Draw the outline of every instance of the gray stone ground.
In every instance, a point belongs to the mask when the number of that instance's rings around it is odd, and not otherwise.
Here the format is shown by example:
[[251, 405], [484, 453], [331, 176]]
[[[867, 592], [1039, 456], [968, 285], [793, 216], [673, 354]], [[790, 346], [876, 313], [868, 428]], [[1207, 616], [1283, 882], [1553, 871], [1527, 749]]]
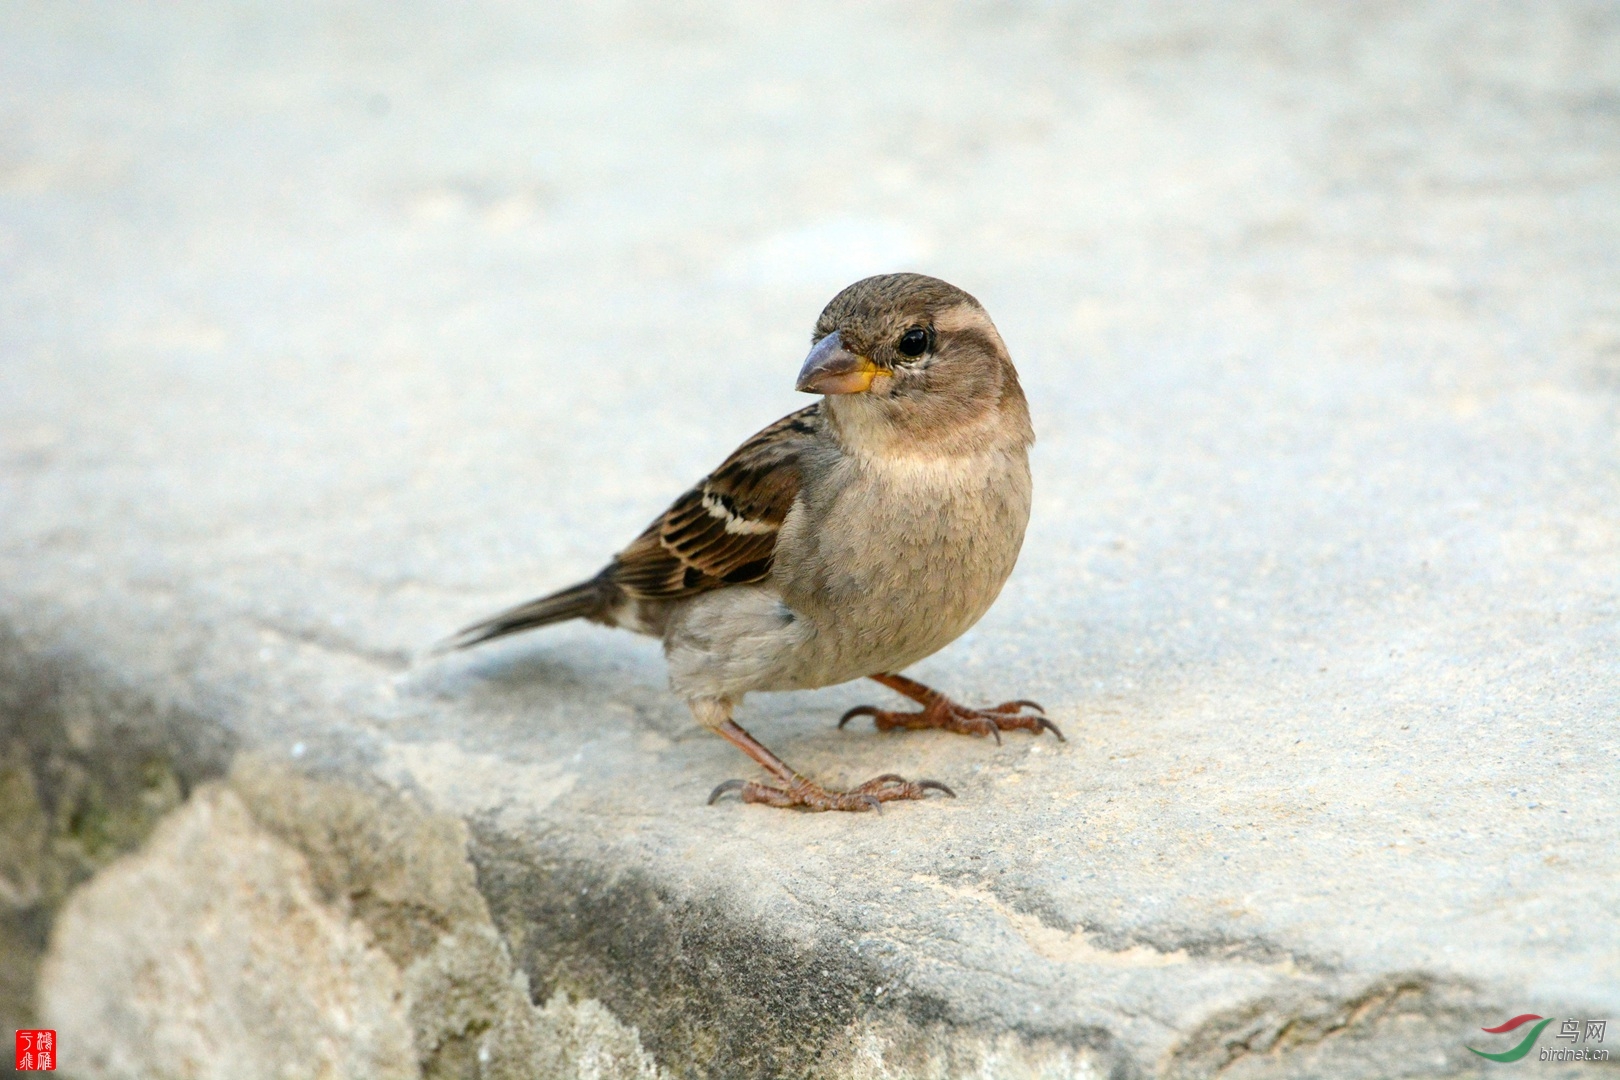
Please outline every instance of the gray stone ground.
[[[1620, 10], [1613, 3], [796, 5], [38, 4], [0, 8], [0, 932], [0, 1020], [56, 1025], [68, 1074], [108, 1076], [1437, 1076], [1488, 1068], [1464, 1048], [1511, 1045], [1478, 1029], [1515, 1014], [1620, 1019]], [[1038, 426], [1036, 511], [1020, 568], [983, 624], [914, 673], [974, 702], [1028, 695], [1048, 703], [1070, 742], [834, 730], [841, 710], [886, 693], [863, 685], [750, 700], [741, 719], [798, 767], [837, 782], [892, 770], [947, 780], [962, 796], [860, 817], [703, 805], [711, 786], [752, 768], [667, 695], [655, 644], [591, 627], [564, 628], [445, 660], [420, 654], [469, 618], [583, 576], [744, 436], [801, 402], [790, 386], [819, 306], [854, 277], [904, 267], [939, 273], [983, 299], [1019, 360]]]

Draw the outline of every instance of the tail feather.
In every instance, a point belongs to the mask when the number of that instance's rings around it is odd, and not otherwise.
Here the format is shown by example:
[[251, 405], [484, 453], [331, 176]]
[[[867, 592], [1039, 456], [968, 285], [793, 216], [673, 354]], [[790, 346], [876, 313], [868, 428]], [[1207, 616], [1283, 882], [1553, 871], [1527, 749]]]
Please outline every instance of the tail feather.
[[435, 652], [445, 652], [468, 648], [492, 639], [530, 629], [578, 618], [589, 618], [603, 615], [610, 603], [613, 586], [603, 575], [554, 593], [511, 608], [463, 628], [436, 647]]

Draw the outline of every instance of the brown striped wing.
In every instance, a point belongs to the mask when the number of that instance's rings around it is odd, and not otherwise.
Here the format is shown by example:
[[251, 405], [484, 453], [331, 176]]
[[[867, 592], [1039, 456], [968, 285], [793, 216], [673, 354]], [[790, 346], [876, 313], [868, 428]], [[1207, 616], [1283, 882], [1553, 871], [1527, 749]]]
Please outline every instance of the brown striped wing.
[[782, 418], [750, 438], [702, 483], [684, 494], [616, 558], [610, 572], [613, 581], [628, 594], [639, 599], [671, 600], [726, 586], [758, 582], [769, 575], [779, 530], [798, 494], [800, 456], [817, 441], [821, 422], [819, 403]]

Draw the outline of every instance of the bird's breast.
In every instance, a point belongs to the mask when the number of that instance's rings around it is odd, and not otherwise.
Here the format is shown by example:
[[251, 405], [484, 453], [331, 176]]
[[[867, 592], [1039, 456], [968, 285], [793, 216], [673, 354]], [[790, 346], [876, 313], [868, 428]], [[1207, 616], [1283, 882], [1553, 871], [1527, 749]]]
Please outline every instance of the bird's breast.
[[839, 666], [866, 667], [847, 677], [906, 666], [948, 644], [978, 620], [991, 605], [1014, 567], [1029, 517], [1031, 488], [1026, 452], [1018, 447], [966, 456], [843, 457], [804, 478], [800, 498], [779, 536], [773, 576], [787, 606], [811, 618]]

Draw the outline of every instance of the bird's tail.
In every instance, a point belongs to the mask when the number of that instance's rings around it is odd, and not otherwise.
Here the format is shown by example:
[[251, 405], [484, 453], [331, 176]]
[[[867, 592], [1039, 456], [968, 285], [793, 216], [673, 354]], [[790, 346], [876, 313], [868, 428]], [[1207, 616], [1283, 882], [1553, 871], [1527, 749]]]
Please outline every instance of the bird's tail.
[[530, 629], [578, 618], [598, 617], [605, 613], [613, 599], [614, 587], [604, 574], [549, 595], [511, 608], [465, 627], [435, 647], [434, 652], [439, 653], [468, 648], [492, 639]]

